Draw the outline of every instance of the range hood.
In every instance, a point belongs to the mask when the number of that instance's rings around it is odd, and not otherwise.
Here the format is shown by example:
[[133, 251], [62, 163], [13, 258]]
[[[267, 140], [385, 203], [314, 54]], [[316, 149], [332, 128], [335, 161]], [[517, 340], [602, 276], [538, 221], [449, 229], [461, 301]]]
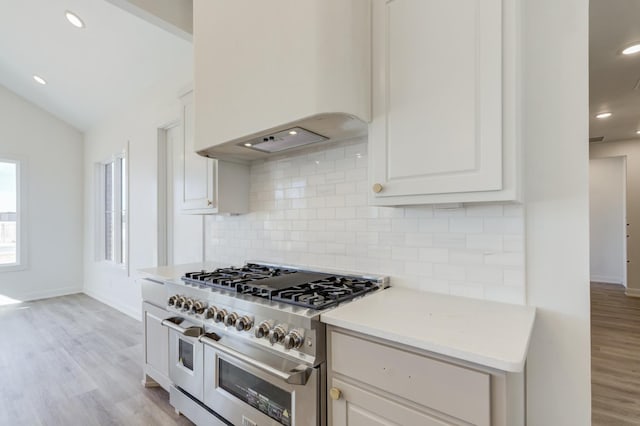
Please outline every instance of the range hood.
[[366, 134], [371, 115], [371, 6], [369, 0], [289, 0], [214, 2], [207, 0], [194, 0], [194, 59], [195, 147], [199, 154], [213, 158], [248, 161], [272, 155], [283, 155], [304, 149]]
[[357, 117], [344, 114], [324, 114], [286, 124], [254, 134], [211, 147], [204, 150], [199, 150], [198, 154], [212, 158], [248, 161], [266, 157], [275, 154], [287, 154], [311, 147], [316, 147], [337, 141], [366, 135], [368, 127], [366, 122]]

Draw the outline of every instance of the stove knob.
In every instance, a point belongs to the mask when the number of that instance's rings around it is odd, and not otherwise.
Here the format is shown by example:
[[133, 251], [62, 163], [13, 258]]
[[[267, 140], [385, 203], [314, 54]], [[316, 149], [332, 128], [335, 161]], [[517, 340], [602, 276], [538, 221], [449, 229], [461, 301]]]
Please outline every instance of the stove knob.
[[268, 337], [270, 332], [271, 326], [268, 321], [262, 321], [255, 330], [255, 337], [258, 338]]
[[178, 296], [177, 300], [175, 303], [175, 307], [178, 309], [184, 308], [183, 307], [186, 302], [186, 298], [183, 296]]
[[194, 300], [190, 298], [189, 297], [183, 305], [183, 309], [190, 311], [192, 310], [194, 304]]
[[217, 323], [224, 321], [225, 318], [227, 314], [226, 310], [222, 309], [220, 309], [216, 311], [214, 315], [214, 321]]
[[193, 309], [196, 314], [201, 314], [205, 311], [206, 307], [206, 305], [204, 302], [200, 301], [195, 301], [193, 305]]
[[174, 306], [178, 298], [178, 296], [176, 295], [172, 295], [168, 300], [168, 306]]
[[247, 316], [243, 316], [239, 318], [238, 318], [236, 322], [235, 321], [235, 326], [238, 331], [246, 331], [250, 330], [253, 325], [253, 321], [251, 317]]
[[224, 324], [228, 327], [234, 326], [235, 325], [238, 318], [238, 315], [234, 312], [227, 314], [224, 318]]
[[270, 344], [273, 345], [280, 342], [284, 339], [286, 332], [285, 328], [281, 325], [278, 325], [270, 332], [269, 337]]
[[212, 306], [207, 309], [204, 314], [205, 319], [213, 319], [215, 316], [217, 312], [217, 308]]
[[304, 340], [300, 333], [295, 330], [290, 331], [284, 338], [283, 344], [285, 349], [288, 350], [301, 347]]

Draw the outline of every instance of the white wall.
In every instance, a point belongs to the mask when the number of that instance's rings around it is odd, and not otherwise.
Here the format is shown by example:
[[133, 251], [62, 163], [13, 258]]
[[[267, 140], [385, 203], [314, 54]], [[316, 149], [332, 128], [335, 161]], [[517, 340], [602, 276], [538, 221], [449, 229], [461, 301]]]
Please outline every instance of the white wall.
[[83, 145], [82, 134], [72, 127], [6, 89], [0, 85], [0, 127], [2, 134], [0, 145], [0, 157], [7, 155], [22, 158], [27, 169], [26, 183], [27, 211], [26, 223], [28, 236], [27, 241], [27, 269], [13, 272], [0, 272], [0, 295], [19, 300], [30, 300], [78, 292], [82, 291], [82, 242], [83, 229], [82, 207]]
[[612, 157], [606, 158], [590, 159], [589, 164], [589, 170], [590, 182], [589, 186], [590, 202], [590, 276], [592, 281], [620, 284], [625, 284], [626, 257], [625, 248], [626, 231], [625, 212], [625, 192], [626, 186], [625, 157]]
[[[181, 105], [178, 97], [191, 80], [192, 64], [182, 64], [171, 78], [155, 86], [136, 100], [125, 106], [114, 116], [87, 132], [84, 162], [85, 196], [85, 218], [84, 291], [91, 296], [108, 304], [136, 318], [140, 317], [141, 299], [140, 288], [136, 280], [136, 270], [157, 265], [157, 171], [158, 129], [181, 118]], [[124, 269], [107, 262], [95, 260], [95, 225], [94, 164], [106, 159], [126, 146], [128, 141], [129, 146], [130, 208], [129, 219], [130, 241], [129, 267]]]
[[306, 153], [255, 161], [251, 165], [250, 214], [238, 216], [214, 216], [206, 218], [206, 259], [239, 265], [248, 260], [263, 260], [286, 264], [307, 265], [389, 275], [393, 285], [450, 294], [523, 304], [524, 298], [523, 210], [519, 204], [485, 204], [462, 207], [442, 206], [424, 206], [397, 208], [367, 206], [367, 148], [366, 137], [338, 143]]
[[626, 156], [626, 170], [627, 174], [626, 201], [627, 228], [627, 258], [629, 262], [627, 266], [627, 293], [636, 296], [640, 296], [640, 138], [622, 141], [597, 143], [591, 143], [589, 149], [591, 158], [601, 158], [619, 156]]
[[589, 266], [588, 171], [588, 0], [525, 0], [522, 15], [524, 26], [522, 57], [522, 115], [525, 168], [525, 194], [527, 303], [538, 308], [527, 364], [527, 414], [529, 426], [583, 426], [591, 423]]

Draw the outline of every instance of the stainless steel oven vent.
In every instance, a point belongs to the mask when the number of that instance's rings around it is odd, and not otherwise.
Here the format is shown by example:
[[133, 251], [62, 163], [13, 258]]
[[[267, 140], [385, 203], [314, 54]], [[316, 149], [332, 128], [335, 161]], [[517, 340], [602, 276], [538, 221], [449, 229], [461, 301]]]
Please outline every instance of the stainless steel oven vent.
[[328, 138], [300, 127], [294, 127], [268, 135], [258, 137], [238, 144], [240, 146], [266, 153], [275, 153], [304, 146], [311, 144], [328, 140]]

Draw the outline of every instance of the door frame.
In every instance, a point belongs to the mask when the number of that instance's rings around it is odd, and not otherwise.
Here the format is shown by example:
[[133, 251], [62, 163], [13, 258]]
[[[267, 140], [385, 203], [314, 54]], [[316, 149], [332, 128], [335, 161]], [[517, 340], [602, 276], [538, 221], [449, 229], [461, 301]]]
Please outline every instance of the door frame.
[[169, 195], [173, 193], [173, 166], [172, 157], [170, 154], [171, 145], [167, 137], [169, 130], [181, 125], [182, 121], [178, 118], [162, 126], [157, 129], [157, 196], [158, 203], [157, 208], [157, 242], [157, 261], [158, 266], [173, 265], [173, 251], [169, 249], [173, 244], [173, 197]]

